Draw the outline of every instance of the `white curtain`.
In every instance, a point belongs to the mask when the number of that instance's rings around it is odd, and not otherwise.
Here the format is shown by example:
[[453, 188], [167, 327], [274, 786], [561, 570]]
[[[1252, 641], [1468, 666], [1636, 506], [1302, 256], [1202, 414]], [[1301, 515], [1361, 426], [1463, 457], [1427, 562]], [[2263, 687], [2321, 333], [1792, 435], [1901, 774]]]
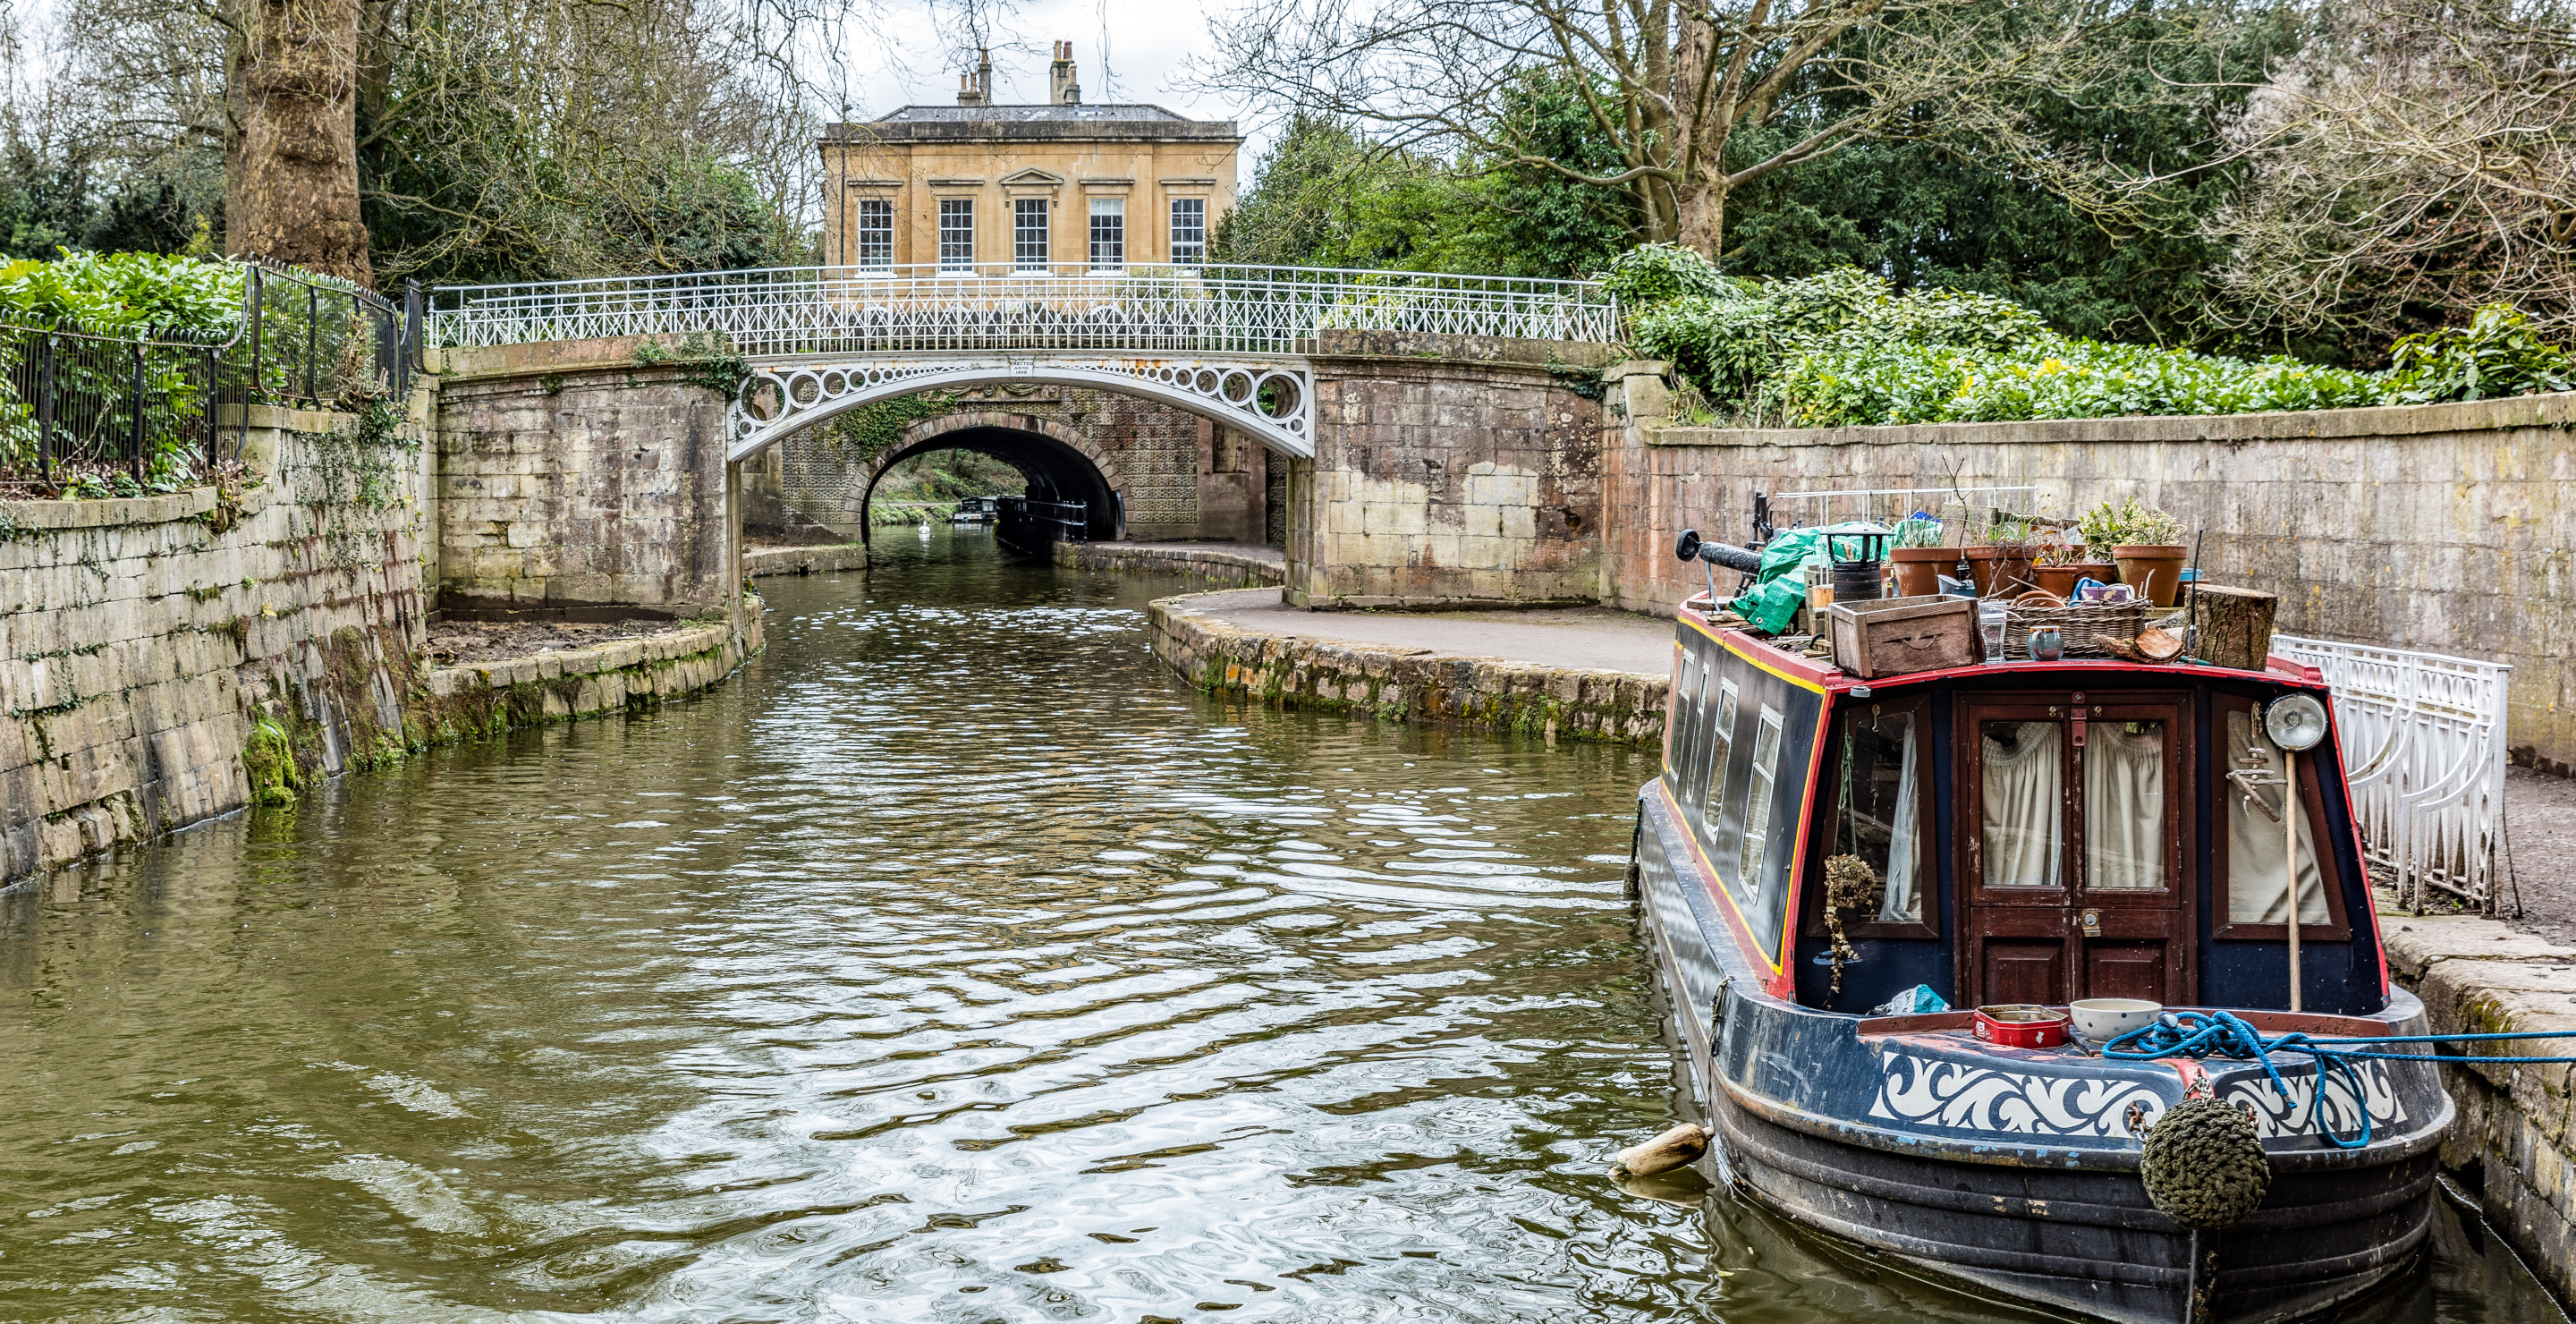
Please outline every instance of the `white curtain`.
[[1987, 887], [2052, 887], [2061, 886], [2061, 793], [2063, 770], [2058, 724], [2050, 722], [1986, 721], [1981, 732], [1981, 773], [1983, 880]]
[[1918, 742], [1917, 724], [1910, 713], [1895, 719], [1904, 729], [1901, 775], [1891, 819], [1891, 836], [1880, 920], [1894, 921], [1921, 920], [1923, 911], [1916, 875], [1921, 850], [1918, 835], [1917, 772]]
[[[2228, 912], [2230, 923], [2283, 924], [2287, 913], [2287, 891], [2284, 862], [2285, 830], [2282, 822], [2247, 804], [2242, 786], [2232, 781], [2222, 784], [2228, 813]], [[2282, 753], [2263, 733], [2252, 711], [2240, 709], [2227, 712], [2225, 753], [2229, 770], [2250, 767], [2276, 780], [2284, 766]], [[2303, 804], [2294, 816], [2299, 842], [2299, 914], [2302, 925], [2331, 924], [2315, 843]], [[2256, 788], [2254, 794], [2277, 814], [2282, 807], [2285, 787], [2276, 783]], [[2301, 781], [2314, 774], [2311, 759], [2300, 766]]]
[[2147, 890], [2166, 888], [2165, 819], [2165, 730], [2160, 720], [2092, 724], [2085, 749], [2084, 790], [2085, 887], [2089, 890]]

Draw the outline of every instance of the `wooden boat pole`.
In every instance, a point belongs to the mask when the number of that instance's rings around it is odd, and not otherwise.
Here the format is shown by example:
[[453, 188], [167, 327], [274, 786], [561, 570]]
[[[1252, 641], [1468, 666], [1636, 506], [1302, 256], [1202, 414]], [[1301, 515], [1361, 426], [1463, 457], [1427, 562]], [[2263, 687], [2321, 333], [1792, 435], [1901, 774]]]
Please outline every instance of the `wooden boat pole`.
[[2297, 872], [2299, 843], [2297, 828], [2300, 818], [2297, 778], [2298, 751], [2284, 749], [2284, 799], [2282, 818], [2285, 830], [2285, 853], [2288, 899], [2287, 927], [2289, 967], [2289, 1010], [2295, 1014], [2302, 1010], [2301, 981], [2301, 900]]

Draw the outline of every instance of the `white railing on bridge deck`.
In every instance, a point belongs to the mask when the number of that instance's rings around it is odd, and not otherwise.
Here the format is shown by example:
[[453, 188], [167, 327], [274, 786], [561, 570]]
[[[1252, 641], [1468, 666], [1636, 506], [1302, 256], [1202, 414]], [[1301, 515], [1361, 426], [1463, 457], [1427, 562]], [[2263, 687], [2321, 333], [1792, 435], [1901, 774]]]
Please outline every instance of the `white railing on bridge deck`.
[[452, 287], [435, 291], [430, 315], [434, 342], [449, 346], [485, 346], [637, 335], [720, 336], [743, 356], [959, 350], [1093, 349], [1165, 353], [1308, 354], [1319, 330], [1348, 330], [1602, 342], [1618, 338], [1616, 301], [1596, 282], [1419, 273], [1215, 265], [1094, 269], [1087, 266], [1003, 267], [810, 267]]
[[2331, 687], [2346, 776], [2368, 859], [2395, 876], [2399, 903], [2421, 909], [2432, 899], [2427, 889], [2451, 894], [2491, 914], [2497, 902], [2498, 847], [2504, 810], [2506, 752], [2505, 707], [2510, 665], [2386, 648], [2274, 635], [2273, 653], [2319, 669]]

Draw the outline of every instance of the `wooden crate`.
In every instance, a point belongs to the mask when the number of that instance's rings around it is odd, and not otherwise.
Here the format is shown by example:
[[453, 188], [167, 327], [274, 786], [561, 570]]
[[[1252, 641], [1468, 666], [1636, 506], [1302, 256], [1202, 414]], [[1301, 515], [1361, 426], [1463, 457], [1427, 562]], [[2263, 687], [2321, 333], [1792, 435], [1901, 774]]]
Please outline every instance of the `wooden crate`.
[[1833, 604], [1828, 610], [1834, 662], [1843, 670], [1866, 680], [1974, 664], [1982, 659], [1976, 632], [1976, 601], [1965, 598], [1929, 595]]

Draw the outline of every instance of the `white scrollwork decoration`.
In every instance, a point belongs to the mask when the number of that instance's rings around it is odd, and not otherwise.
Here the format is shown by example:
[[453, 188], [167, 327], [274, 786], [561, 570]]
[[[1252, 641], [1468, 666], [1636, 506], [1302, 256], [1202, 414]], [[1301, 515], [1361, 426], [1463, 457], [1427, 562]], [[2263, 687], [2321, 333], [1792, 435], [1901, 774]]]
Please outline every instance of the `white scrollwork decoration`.
[[1291, 456], [1313, 455], [1314, 372], [1297, 359], [1216, 359], [1050, 354], [1041, 356], [958, 356], [890, 357], [758, 364], [728, 413], [730, 458], [745, 459], [793, 432], [833, 415], [874, 401], [942, 387], [1021, 381], [1085, 385], [1158, 399], [1213, 418]]
[[[2288, 1098], [2262, 1073], [2231, 1081], [2219, 1092], [2222, 1100], [2250, 1108], [2259, 1134], [2265, 1137], [2317, 1135], [2313, 1102], [2319, 1077], [2313, 1067], [2284, 1067], [2276, 1061]], [[2349, 1137], [2359, 1132], [2364, 1110], [2374, 1125], [2405, 1123], [2409, 1118], [2383, 1062], [2365, 1061], [2354, 1064], [2362, 1082], [2361, 1099], [2356, 1101], [2351, 1085], [2336, 1072], [2325, 1076], [2324, 1113], [2327, 1126], [2337, 1134]]]
[[2126, 1112], [2133, 1103], [2149, 1123], [2162, 1113], [2166, 1103], [2156, 1092], [2133, 1081], [2091, 1076], [2045, 1076], [1891, 1052], [1883, 1060], [1884, 1077], [1867, 1116], [1932, 1128], [2031, 1135], [2127, 1138]]

